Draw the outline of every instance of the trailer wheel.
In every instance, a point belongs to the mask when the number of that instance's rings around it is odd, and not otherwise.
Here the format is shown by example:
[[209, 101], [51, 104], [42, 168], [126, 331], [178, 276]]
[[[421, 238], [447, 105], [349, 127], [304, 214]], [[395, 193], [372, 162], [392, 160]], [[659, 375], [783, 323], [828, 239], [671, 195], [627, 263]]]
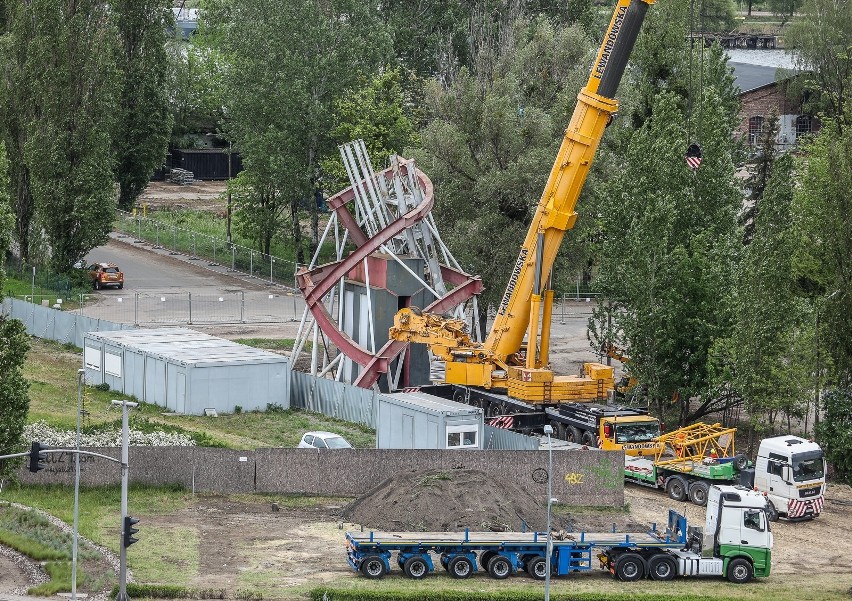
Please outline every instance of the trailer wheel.
[[652, 557], [649, 563], [649, 568], [650, 576], [653, 580], [666, 581], [673, 579], [675, 577], [677, 570], [676, 565], [673, 559], [666, 555], [660, 554]]
[[362, 573], [367, 577], [373, 579], [380, 579], [386, 574], [386, 567], [382, 557], [375, 555], [365, 557], [362, 561], [360, 568]]
[[449, 560], [447, 569], [453, 578], [462, 579], [466, 579], [473, 573], [474, 569], [472, 562], [468, 557], [462, 555], [458, 555]]
[[581, 439], [581, 443], [586, 446], [595, 448], [597, 447], [597, 443], [595, 435], [592, 431], [587, 430], [582, 432]]
[[779, 519], [779, 513], [774, 505], [771, 500], [767, 500], [767, 504], [766, 508], [767, 518], [770, 522], [777, 522]]
[[500, 555], [496, 555], [489, 560], [488, 565], [488, 572], [494, 579], [505, 579], [512, 573], [512, 567], [507, 557]]
[[629, 552], [620, 555], [616, 561], [615, 568], [618, 579], [625, 582], [631, 582], [641, 579], [644, 575], [644, 563], [642, 558], [639, 554]]
[[529, 560], [526, 565], [526, 570], [529, 575], [535, 579], [540, 580], [545, 579], [547, 569], [546, 558], [537, 555]]
[[568, 426], [566, 430], [566, 440], [573, 443], [577, 444], [581, 444], [582, 435], [581, 431], [577, 427], [573, 426]]
[[699, 506], [706, 506], [709, 493], [709, 485], [703, 481], [696, 481], [690, 485], [688, 494], [690, 501]]
[[409, 577], [413, 579], [423, 579], [429, 572], [429, 568], [425, 560], [419, 556], [414, 556], [405, 561], [403, 568], [404, 573]]
[[482, 569], [487, 571], [489, 562], [493, 557], [498, 554], [494, 551], [485, 551], [480, 554], [479, 559], [479, 564]]
[[670, 498], [676, 501], [684, 501], [687, 497], [688, 486], [684, 478], [680, 476], [672, 476], [666, 484], [666, 491]]
[[729, 581], [736, 584], [743, 584], [749, 582], [753, 576], [753, 568], [751, 563], [747, 560], [741, 557], [731, 560], [729, 563], [726, 576]]

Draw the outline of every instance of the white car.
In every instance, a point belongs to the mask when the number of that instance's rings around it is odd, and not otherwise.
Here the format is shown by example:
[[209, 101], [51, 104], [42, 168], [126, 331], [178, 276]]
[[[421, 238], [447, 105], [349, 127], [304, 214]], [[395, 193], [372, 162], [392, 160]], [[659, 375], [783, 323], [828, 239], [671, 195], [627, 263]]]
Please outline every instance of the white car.
[[352, 448], [351, 444], [338, 434], [324, 431], [313, 431], [305, 433], [297, 446], [299, 448], [308, 448], [333, 449]]

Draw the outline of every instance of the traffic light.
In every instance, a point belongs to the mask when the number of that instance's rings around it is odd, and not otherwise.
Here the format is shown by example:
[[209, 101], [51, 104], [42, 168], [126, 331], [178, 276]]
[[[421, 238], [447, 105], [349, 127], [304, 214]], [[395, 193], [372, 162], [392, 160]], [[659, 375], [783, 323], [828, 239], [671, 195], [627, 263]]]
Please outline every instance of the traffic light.
[[46, 467], [43, 462], [46, 461], [46, 455], [44, 452], [48, 447], [38, 442], [32, 442], [31, 449], [29, 455], [29, 471], [34, 473], [40, 471]]
[[133, 537], [140, 529], [132, 527], [139, 522], [140, 519], [129, 516], [124, 517], [123, 538], [123, 546], [126, 548], [138, 541], [138, 539]]

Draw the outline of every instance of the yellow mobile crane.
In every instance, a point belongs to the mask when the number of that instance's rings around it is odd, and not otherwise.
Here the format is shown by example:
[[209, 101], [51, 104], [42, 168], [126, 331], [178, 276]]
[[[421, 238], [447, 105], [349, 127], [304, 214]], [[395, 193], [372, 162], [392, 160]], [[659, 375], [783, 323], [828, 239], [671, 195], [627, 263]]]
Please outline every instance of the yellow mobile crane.
[[[556, 255], [566, 231], [574, 226], [577, 216], [575, 206], [605, 129], [619, 106], [614, 97], [648, 8], [656, 0], [618, 0], [586, 85], [578, 96], [578, 101], [517, 260], [487, 339], [481, 343], [472, 341], [462, 321], [419, 312], [415, 309], [402, 309], [397, 314], [389, 335], [393, 340], [428, 344], [435, 356], [446, 361], [446, 383], [468, 388], [506, 391], [509, 398], [535, 404], [556, 404], [571, 401], [603, 400], [614, 385], [611, 367], [599, 364], [586, 364], [584, 376], [555, 376], [549, 367], [550, 330], [554, 295], [550, 285], [550, 276]], [[500, 409], [516, 410], [504, 405]]]

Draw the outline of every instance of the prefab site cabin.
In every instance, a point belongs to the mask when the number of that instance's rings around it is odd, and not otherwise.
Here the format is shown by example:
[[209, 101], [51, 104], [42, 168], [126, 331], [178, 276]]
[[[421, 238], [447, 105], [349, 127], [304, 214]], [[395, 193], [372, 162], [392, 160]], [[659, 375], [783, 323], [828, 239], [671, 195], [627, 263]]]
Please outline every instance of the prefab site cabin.
[[384, 449], [481, 449], [483, 444], [483, 435], [484, 427], [482, 410], [465, 404], [459, 403], [421, 392], [404, 392], [378, 395], [376, 425], [377, 448]]
[[86, 382], [91, 385], [106, 383], [112, 390], [148, 403], [159, 405], [178, 413], [197, 415], [208, 413], [232, 413], [238, 410], [265, 410], [269, 404], [289, 408], [290, 365], [287, 357], [184, 328], [163, 328], [86, 333], [84, 340], [84, 363]]

